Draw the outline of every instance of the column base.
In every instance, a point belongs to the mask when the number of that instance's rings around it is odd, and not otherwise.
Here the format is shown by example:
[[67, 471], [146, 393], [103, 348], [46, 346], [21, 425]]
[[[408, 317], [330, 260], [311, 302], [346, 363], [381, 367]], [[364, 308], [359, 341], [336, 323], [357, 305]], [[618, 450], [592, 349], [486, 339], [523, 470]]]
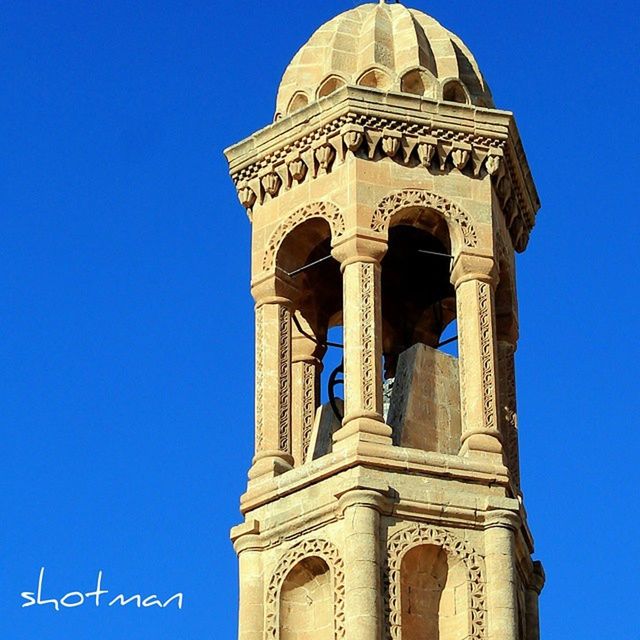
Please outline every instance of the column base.
[[248, 474], [249, 482], [249, 486], [258, 481], [272, 478], [282, 474], [292, 469], [294, 462], [292, 456], [279, 451], [262, 451], [254, 457], [252, 466]]
[[370, 443], [380, 445], [392, 446], [392, 431], [391, 427], [379, 419], [361, 416], [359, 417], [348, 419], [343, 424], [342, 428], [337, 431], [333, 437], [333, 448], [334, 452], [357, 449], [358, 443]]
[[479, 458], [504, 466], [503, 451], [499, 433], [488, 433], [485, 431], [478, 431], [464, 434], [459, 455], [463, 457], [472, 457]]

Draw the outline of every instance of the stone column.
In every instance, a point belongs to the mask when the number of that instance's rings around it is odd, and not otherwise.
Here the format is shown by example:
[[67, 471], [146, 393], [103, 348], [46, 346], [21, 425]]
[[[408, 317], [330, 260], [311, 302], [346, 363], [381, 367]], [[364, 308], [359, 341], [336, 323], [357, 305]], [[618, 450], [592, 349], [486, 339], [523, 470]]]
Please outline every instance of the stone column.
[[529, 581], [526, 592], [526, 640], [540, 640], [539, 609], [539, 596], [544, 586], [545, 580], [544, 572], [542, 565], [539, 561], [534, 561], [532, 574]]
[[255, 455], [249, 477], [250, 481], [265, 477], [273, 477], [291, 469], [293, 464], [291, 436], [291, 355], [292, 325], [291, 321], [293, 289], [279, 277], [271, 276], [251, 286], [256, 306], [255, 312], [256, 322], [255, 440]]
[[380, 544], [380, 512], [385, 502], [384, 496], [377, 491], [364, 489], [353, 489], [341, 495], [339, 506], [343, 514], [344, 538], [345, 594], [345, 614], [346, 640], [380, 640], [383, 626], [381, 597], [382, 591], [381, 577], [382, 563]]
[[461, 253], [457, 257], [453, 268], [451, 280], [456, 289], [458, 336], [462, 421], [461, 454], [479, 456], [493, 460], [497, 464], [502, 464], [502, 447], [498, 424], [498, 388], [496, 332], [494, 294], [497, 281], [497, 271], [492, 257]]
[[340, 262], [343, 276], [343, 323], [344, 347], [345, 413], [341, 429], [334, 434], [335, 450], [356, 448], [360, 442], [391, 444], [391, 428], [385, 424], [383, 415], [382, 376], [381, 262], [387, 246], [384, 240], [354, 236], [343, 241], [333, 249], [333, 255]]
[[304, 464], [309, 446], [316, 412], [320, 399], [320, 375], [323, 369], [322, 360], [326, 347], [319, 346], [313, 338], [313, 330], [300, 315], [296, 317], [304, 333], [294, 326], [293, 330], [292, 351], [292, 452], [296, 467]]
[[513, 512], [507, 511], [494, 511], [487, 514], [485, 522], [485, 560], [487, 587], [488, 611], [488, 637], [492, 640], [518, 640], [518, 622], [515, 539], [515, 532], [519, 525], [519, 516]]
[[515, 341], [499, 339], [497, 344], [498, 352], [500, 428], [502, 439], [506, 464], [508, 468], [511, 482], [516, 495], [520, 495], [520, 473], [517, 410], [515, 380]]
[[250, 521], [232, 529], [232, 536], [234, 547], [239, 559], [239, 617], [238, 640], [263, 640], [264, 634], [264, 590], [263, 579], [262, 550], [259, 539], [257, 522]]

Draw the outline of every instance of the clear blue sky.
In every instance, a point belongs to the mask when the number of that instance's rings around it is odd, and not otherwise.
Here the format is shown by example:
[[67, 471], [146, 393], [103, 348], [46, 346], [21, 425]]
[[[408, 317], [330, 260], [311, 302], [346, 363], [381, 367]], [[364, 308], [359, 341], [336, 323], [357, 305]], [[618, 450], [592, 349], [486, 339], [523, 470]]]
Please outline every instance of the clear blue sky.
[[[236, 623], [236, 562], [227, 529], [239, 521], [238, 502], [252, 453], [253, 317], [248, 287], [249, 225], [228, 178], [222, 149], [271, 121], [278, 81], [291, 56], [319, 24], [356, 4], [349, 0], [302, 2], [30, 1], [7, 0], [1, 4], [0, 209], [0, 378], [2, 442], [0, 449], [0, 637], [4, 640], [189, 640], [234, 638]], [[638, 540], [638, 262], [638, 23], [636, 2], [465, 2], [415, 0], [414, 4], [460, 35], [475, 54], [500, 106], [515, 111], [543, 206], [528, 249], [518, 262], [522, 337], [518, 354], [518, 383], [524, 489], [530, 520], [549, 579], [541, 601], [544, 640], [638, 638], [640, 547]], [[184, 610], [129, 610], [85, 607], [57, 612], [45, 607], [20, 608], [20, 591], [34, 591], [40, 566], [46, 566], [46, 590], [51, 595], [90, 590], [102, 568], [105, 588], [132, 593], [185, 594]]]

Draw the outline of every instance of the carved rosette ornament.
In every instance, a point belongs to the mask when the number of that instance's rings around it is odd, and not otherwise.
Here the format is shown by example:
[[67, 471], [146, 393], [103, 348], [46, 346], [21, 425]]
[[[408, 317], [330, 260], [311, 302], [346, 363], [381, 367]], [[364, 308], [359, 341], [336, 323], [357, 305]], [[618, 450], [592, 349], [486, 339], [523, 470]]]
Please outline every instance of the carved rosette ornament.
[[467, 574], [467, 605], [469, 613], [469, 624], [467, 637], [471, 640], [486, 640], [486, 615], [487, 607], [485, 589], [485, 582], [482, 559], [466, 541], [448, 530], [421, 523], [410, 526], [392, 535], [387, 544], [388, 570], [386, 574], [385, 607], [388, 624], [386, 636], [388, 640], [402, 640], [401, 599], [401, 574], [403, 558], [409, 550], [421, 545], [433, 545], [441, 548], [451, 557], [459, 560], [464, 564]]
[[283, 555], [269, 581], [267, 588], [265, 638], [272, 640], [279, 640], [279, 608], [281, 590], [287, 576], [296, 565], [306, 558], [318, 557], [324, 561], [330, 569], [334, 596], [334, 622], [333, 637], [337, 640], [345, 639], [345, 620], [344, 601], [345, 597], [344, 566], [343, 561], [336, 547], [329, 541], [317, 539], [303, 541], [288, 551]]

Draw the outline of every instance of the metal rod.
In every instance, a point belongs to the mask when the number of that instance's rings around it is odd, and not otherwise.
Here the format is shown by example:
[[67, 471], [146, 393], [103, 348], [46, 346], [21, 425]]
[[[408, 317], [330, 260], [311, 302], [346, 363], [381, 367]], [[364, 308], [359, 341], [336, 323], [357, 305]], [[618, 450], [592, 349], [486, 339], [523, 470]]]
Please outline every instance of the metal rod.
[[437, 348], [448, 345], [449, 344], [458, 340], [458, 336], [455, 336], [451, 338], [439, 343], [436, 348]]
[[289, 273], [285, 272], [289, 277], [293, 277], [304, 271], [321, 263], [333, 257], [331, 254], [314, 261], [299, 268]]
[[311, 340], [319, 346], [328, 347], [344, 348], [343, 344], [326, 341], [324, 342], [319, 341], [316, 337], [306, 332], [302, 327], [295, 313], [292, 315], [292, 319], [296, 327], [301, 334], [305, 337]]
[[422, 250], [418, 249], [417, 251], [420, 253], [426, 254], [447, 258], [451, 260], [455, 257], [453, 255], [447, 254], [426, 250]]

